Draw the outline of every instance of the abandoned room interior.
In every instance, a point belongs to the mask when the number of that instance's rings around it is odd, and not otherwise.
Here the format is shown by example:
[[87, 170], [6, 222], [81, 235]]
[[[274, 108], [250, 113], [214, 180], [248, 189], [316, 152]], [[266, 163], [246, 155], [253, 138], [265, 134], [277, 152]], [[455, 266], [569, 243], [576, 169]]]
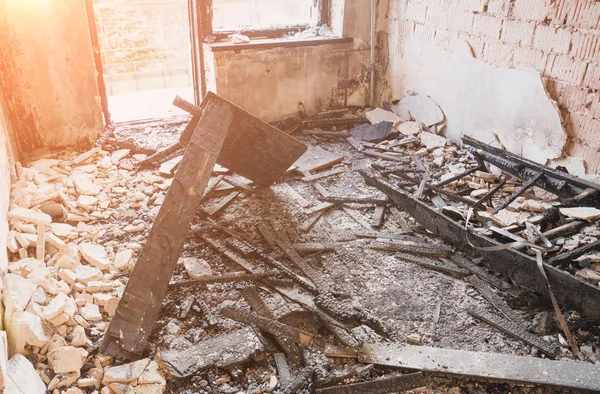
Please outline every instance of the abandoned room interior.
[[600, 0], [0, 0], [0, 392], [9, 394], [384, 393], [436, 393], [447, 394], [600, 392]]

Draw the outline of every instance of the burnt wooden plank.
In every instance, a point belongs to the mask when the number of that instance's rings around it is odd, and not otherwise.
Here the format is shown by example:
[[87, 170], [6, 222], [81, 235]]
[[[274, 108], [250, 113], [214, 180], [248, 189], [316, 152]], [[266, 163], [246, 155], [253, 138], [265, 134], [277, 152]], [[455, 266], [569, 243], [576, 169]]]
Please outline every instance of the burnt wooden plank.
[[147, 242], [141, 252], [116, 312], [108, 328], [100, 348], [101, 353], [132, 359], [141, 357], [147, 345], [147, 341], [159, 312], [162, 301], [168, 290], [170, 280], [184, 244], [192, 220], [200, 203], [209, 179], [233, 119], [233, 112], [228, 104], [220, 102], [211, 102], [206, 105], [202, 118], [193, 134], [180, 165], [149, 234]]
[[298, 169], [298, 170], [306, 176], [310, 175], [304, 174], [306, 172], [316, 171], [330, 167], [343, 161], [344, 157], [324, 149], [318, 146], [309, 145], [306, 151], [294, 164]]
[[325, 178], [343, 173], [345, 171], [341, 168], [337, 168], [337, 169], [330, 170], [325, 172], [319, 173], [312, 175], [303, 177], [302, 180], [306, 182], [310, 182], [318, 180]]
[[[497, 246], [501, 243], [472, 231], [468, 231], [468, 241], [463, 225], [438, 212], [421, 201], [417, 200], [380, 177], [365, 171], [360, 171], [367, 184], [376, 187], [387, 195], [403, 210], [411, 215], [429, 230], [456, 248], [469, 254], [475, 254], [476, 250], [471, 246], [482, 247]], [[600, 287], [594, 286], [579, 279], [568, 273], [544, 263], [544, 267], [559, 304], [565, 307], [574, 309], [600, 322]], [[543, 295], [548, 296], [547, 282], [538, 268], [536, 260], [529, 256], [513, 249], [505, 249], [497, 251], [487, 252], [484, 255], [484, 264], [492, 270], [504, 274], [523, 287], [533, 290]]]
[[408, 262], [414, 263], [423, 267], [426, 268], [444, 273], [452, 276], [461, 278], [466, 276], [470, 274], [469, 272], [460, 268], [442, 262], [438, 260], [431, 259], [423, 256], [418, 256], [412, 255], [408, 253], [397, 253], [394, 257], [397, 259]]
[[382, 227], [384, 223], [386, 206], [378, 205], [375, 209], [371, 223], [371, 227], [378, 229]]
[[198, 344], [184, 350], [173, 350], [160, 352], [157, 357], [159, 365], [171, 375], [178, 378], [184, 378], [189, 377], [197, 373], [213, 367], [224, 368], [230, 367], [244, 363], [252, 356], [265, 350], [260, 338], [251, 327], [247, 327], [209, 340], [199, 342]]
[[392, 251], [403, 252], [416, 255], [439, 257], [447, 257], [452, 253], [452, 249], [444, 245], [436, 244], [429, 244], [390, 240], [389, 241], [376, 244], [371, 246], [372, 249], [388, 251]]
[[217, 103], [228, 106], [233, 112], [233, 120], [225, 133], [225, 140], [218, 158], [217, 163], [253, 181], [260, 186], [272, 184], [280, 178], [289, 168], [307, 149], [306, 145], [261, 120], [248, 112], [211, 92], [210, 91], [205, 97], [200, 107], [204, 109], [211, 103]]
[[475, 275], [466, 278], [466, 281], [470, 284], [486, 299], [504, 315], [508, 319], [514, 322], [522, 322], [523, 320], [508, 304], [504, 299], [495, 293], [480, 279]]
[[526, 331], [521, 324], [488, 314], [483, 311], [479, 310], [468, 309], [467, 311], [470, 315], [495, 328], [529, 345], [537, 348], [548, 356], [554, 356], [555, 348], [538, 337]]
[[522, 384], [533, 384], [578, 390], [588, 390], [596, 392], [600, 390], [600, 369], [597, 365], [580, 362], [563, 360], [557, 361], [539, 358], [518, 356], [496, 353], [490, 353], [447, 349], [392, 343], [364, 344], [359, 358], [360, 362], [392, 367], [396, 367], [438, 374], [474, 378], [489, 381]]
[[366, 156], [367, 156], [379, 159], [403, 163], [407, 163], [411, 162], [411, 158], [410, 157], [402, 156], [397, 156], [392, 154], [386, 153], [381, 153], [376, 151], [370, 150], [364, 150], [360, 153], [362, 153]]
[[[266, 318], [276, 320], [275, 316], [271, 310], [260, 296], [257, 290], [253, 287], [249, 286], [242, 291], [242, 295], [246, 301], [256, 313]], [[291, 359], [293, 363], [298, 365], [302, 363], [303, 358], [302, 354], [296, 343], [292, 342], [293, 341], [281, 340], [276, 337], [275, 339], [287, 356]]]
[[280, 232], [276, 238], [276, 242], [281, 249], [294, 263], [304, 274], [307, 278], [311, 280], [321, 292], [329, 287], [321, 274], [320, 274], [307, 263], [293, 247], [288, 237], [284, 232]]
[[270, 333], [280, 340], [287, 340], [298, 344], [307, 345], [311, 344], [313, 339], [312, 335], [306, 332], [279, 322], [276, 320], [267, 318], [251, 312], [233, 307], [228, 306], [221, 309], [221, 315], [242, 323], [255, 326]]
[[422, 372], [410, 373], [412, 374], [398, 375], [385, 377], [370, 381], [316, 389], [315, 394], [381, 394], [403, 392], [426, 386], [426, 382]]

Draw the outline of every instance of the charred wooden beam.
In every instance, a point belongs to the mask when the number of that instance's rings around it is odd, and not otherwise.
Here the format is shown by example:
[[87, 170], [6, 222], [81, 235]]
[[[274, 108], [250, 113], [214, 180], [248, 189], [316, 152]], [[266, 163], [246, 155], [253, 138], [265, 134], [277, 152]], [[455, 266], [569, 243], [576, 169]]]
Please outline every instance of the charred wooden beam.
[[[600, 186], [562, 172], [548, 168], [503, 150], [488, 145], [465, 135], [462, 139], [468, 150], [475, 155], [475, 157], [488, 162], [508, 173], [522, 180], [528, 180], [533, 178], [538, 174], [543, 174], [544, 176], [537, 180], [534, 185], [559, 196], [563, 198], [572, 198], [584, 194], [588, 189], [592, 189], [599, 193]], [[587, 202], [587, 204], [600, 208], [600, 198], [598, 193], [592, 193], [587, 195], [587, 199], [580, 201], [580, 203]]]
[[277, 276], [277, 274], [271, 273], [256, 273], [252, 274], [240, 273], [232, 273], [230, 274], [224, 274], [217, 276], [211, 276], [178, 282], [173, 282], [169, 284], [169, 290], [177, 289], [195, 286], [220, 283], [237, 282], [249, 281], [254, 282], [261, 281], [268, 278], [272, 278]]
[[[266, 318], [276, 320], [274, 314], [260, 296], [257, 290], [253, 287], [249, 286], [242, 291], [242, 295], [251, 308], [260, 315]], [[299, 365], [302, 363], [302, 353], [295, 342], [284, 340], [280, 340], [276, 337], [275, 339], [294, 364]]]
[[575, 361], [565, 360], [555, 361], [546, 359], [520, 356], [497, 353], [490, 353], [417, 346], [400, 343], [379, 343], [377, 344], [365, 344], [359, 358], [360, 362], [384, 366], [416, 370], [420, 370], [427, 373], [462, 377], [487, 381], [523, 384], [531, 384], [568, 389], [578, 392], [600, 392], [600, 371], [596, 365]]
[[310, 135], [318, 137], [341, 138], [347, 138], [351, 137], [352, 133], [345, 131], [329, 131], [311, 130], [307, 130], [302, 132], [304, 133], [302, 134]]
[[584, 245], [574, 250], [560, 254], [551, 258], [547, 263], [555, 267], [564, 264], [568, 264], [579, 257], [588, 253], [600, 250], [600, 240]]
[[525, 192], [534, 186], [537, 182], [541, 180], [544, 175], [541, 173], [537, 173], [525, 182], [519, 189], [514, 192], [507, 198], [498, 206], [494, 208], [493, 213], [496, 214], [503, 209], [507, 207], [515, 200]]
[[388, 153], [381, 153], [376, 151], [370, 150], [364, 150], [360, 153], [362, 153], [366, 156], [367, 156], [379, 159], [403, 163], [410, 163], [412, 159], [410, 157], [402, 156], [398, 156]]
[[523, 319], [512, 309], [504, 299], [494, 292], [480, 279], [477, 276], [473, 275], [465, 279], [470, 284], [489, 302], [504, 315], [507, 319], [516, 323], [522, 323]]
[[386, 377], [371, 381], [350, 384], [325, 388], [321, 388], [314, 390], [318, 394], [381, 394], [403, 392], [426, 386], [425, 378], [420, 371], [415, 373]]
[[254, 313], [230, 306], [221, 309], [221, 315], [242, 323], [255, 326], [273, 335], [280, 340], [288, 340], [301, 345], [308, 345], [313, 341], [313, 336], [306, 332], [279, 322], [273, 319], [266, 318]]
[[539, 349], [542, 352], [551, 357], [553, 357], [555, 352], [556, 347], [552, 347], [540, 338], [526, 331], [520, 323], [514, 322], [495, 316], [493, 316], [482, 311], [478, 311], [469, 309], [467, 311], [470, 315], [503, 332], [529, 345]]
[[402, 252], [415, 255], [439, 257], [447, 257], [452, 253], [452, 249], [446, 245], [430, 244], [419, 244], [400, 241], [396, 241], [390, 240], [389, 242], [376, 244], [371, 246], [372, 249], [378, 250]]
[[275, 353], [273, 356], [280, 381], [281, 387], [286, 387], [292, 379], [291, 372], [284, 353]]
[[445, 180], [437, 183], [433, 186], [440, 187], [442, 187], [458, 180], [473, 173], [482, 169], [480, 166], [479, 166], [472, 168]]
[[343, 173], [345, 171], [341, 168], [336, 168], [338, 169], [334, 169], [320, 173], [319, 173], [312, 175], [303, 177], [302, 180], [306, 182], [310, 182], [318, 180]]
[[307, 367], [300, 371], [300, 372], [291, 382], [281, 390], [281, 394], [293, 394], [295, 393], [307, 384], [312, 377], [314, 373], [314, 369], [311, 367]]
[[162, 301], [168, 290], [171, 277], [178, 260], [192, 220], [200, 203], [218, 156], [222, 148], [234, 115], [230, 106], [223, 102], [209, 102], [206, 107], [201, 121], [194, 132], [178, 171], [150, 231], [147, 242], [141, 252], [114, 316], [107, 330], [100, 348], [101, 353], [132, 359], [139, 359], [144, 352], [155, 321], [159, 313]]
[[321, 196], [317, 198], [319, 201], [331, 203], [336, 204], [367, 204], [382, 205], [386, 205], [390, 203], [390, 199], [386, 199], [367, 197], [356, 197], [334, 196]]
[[[403, 210], [415, 218], [426, 228], [460, 250], [469, 254], [477, 252], [473, 246], [480, 247], [499, 246], [499, 242], [470, 230], [465, 232], [464, 224], [459, 223], [440, 213], [426, 204], [412, 197], [377, 175], [364, 171], [360, 171], [367, 184], [376, 187], [387, 195]], [[600, 322], [600, 318], [600, 288], [587, 283], [557, 268], [544, 264], [545, 269], [552, 287], [560, 304], [565, 307], [574, 309]], [[512, 248], [484, 253], [484, 264], [494, 271], [504, 274], [522, 286], [548, 297], [547, 282], [539, 270], [535, 259]]]
[[450, 258], [451, 261], [458, 266], [467, 270], [485, 282], [501, 290], [506, 291], [515, 297], [521, 293], [518, 291], [514, 291], [510, 288], [506, 286], [509, 286], [501, 280], [497, 278], [483, 268], [477, 265], [465, 257], [458, 253], [454, 253]]
[[423, 267], [429, 269], [441, 272], [450, 275], [454, 277], [461, 278], [471, 274], [467, 271], [462, 269], [442, 262], [438, 260], [431, 259], [426, 257], [412, 255], [408, 253], [396, 253], [395, 258], [400, 260], [409, 262], [414, 263]]

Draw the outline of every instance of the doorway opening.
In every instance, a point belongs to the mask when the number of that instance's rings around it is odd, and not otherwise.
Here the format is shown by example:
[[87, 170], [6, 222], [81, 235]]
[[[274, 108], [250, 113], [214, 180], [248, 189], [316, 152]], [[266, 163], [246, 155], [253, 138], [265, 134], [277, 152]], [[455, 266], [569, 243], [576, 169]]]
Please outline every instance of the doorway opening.
[[142, 0], [138, 1], [118, 0], [93, 0], [93, 9], [109, 112], [114, 123], [119, 123], [169, 117], [186, 113], [172, 105], [173, 98], [177, 95], [194, 102], [194, 86], [192, 67], [188, 0]]

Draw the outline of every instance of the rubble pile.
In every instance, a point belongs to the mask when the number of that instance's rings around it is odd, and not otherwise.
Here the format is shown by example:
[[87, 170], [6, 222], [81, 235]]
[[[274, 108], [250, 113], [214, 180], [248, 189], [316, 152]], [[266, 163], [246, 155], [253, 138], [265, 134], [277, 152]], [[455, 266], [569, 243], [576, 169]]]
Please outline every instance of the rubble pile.
[[[578, 346], [574, 347], [545, 298], [532, 296], [527, 290], [480, 264], [482, 257], [467, 256], [443, 241], [423, 218], [403, 211], [391, 192], [381, 193], [361, 180], [368, 173], [410, 199], [473, 231], [535, 256], [535, 246], [544, 248], [544, 259], [566, 274], [600, 286], [600, 254], [592, 247], [574, 257], [568, 254], [598, 243], [600, 211], [576, 202], [568, 205], [549, 192], [482, 163], [466, 146], [460, 147], [441, 136], [445, 116], [430, 98], [412, 96], [371, 111], [336, 111], [301, 121], [308, 149], [276, 184], [263, 188], [219, 165], [214, 166], [185, 246], [168, 285], [167, 295], [143, 356], [132, 362], [101, 354], [99, 349], [112, 320], [122, 318], [117, 311], [134, 267], [171, 185], [177, 181], [181, 155], [147, 170], [147, 156], [125, 149], [110, 152], [97, 148], [81, 154], [62, 152], [40, 158], [18, 168], [18, 178], [11, 190], [9, 249], [10, 263], [3, 282], [4, 320], [8, 341], [0, 341], [0, 367], [5, 377], [5, 388], [32, 394], [48, 389], [54, 393], [197, 393], [394, 392], [435, 387], [456, 392], [425, 372], [444, 373], [470, 378], [492, 376], [489, 370], [467, 371], [435, 361], [428, 351], [447, 350], [441, 357], [476, 357], [475, 349], [531, 356], [541, 366], [585, 373], [599, 361], [600, 331], [595, 323], [571, 309], [562, 308]], [[558, 376], [521, 376], [520, 356], [505, 354], [509, 369], [494, 375], [510, 391], [512, 382], [569, 387], [593, 387], [594, 376], [574, 376], [573, 382], [557, 382]], [[402, 365], [420, 365], [424, 373], [404, 371]], [[500, 392], [479, 383], [468, 383], [483, 392]], [[158, 272], [143, 272], [149, 282], [157, 279]], [[464, 348], [468, 355], [447, 348]], [[121, 340], [132, 333], [120, 332]]]

